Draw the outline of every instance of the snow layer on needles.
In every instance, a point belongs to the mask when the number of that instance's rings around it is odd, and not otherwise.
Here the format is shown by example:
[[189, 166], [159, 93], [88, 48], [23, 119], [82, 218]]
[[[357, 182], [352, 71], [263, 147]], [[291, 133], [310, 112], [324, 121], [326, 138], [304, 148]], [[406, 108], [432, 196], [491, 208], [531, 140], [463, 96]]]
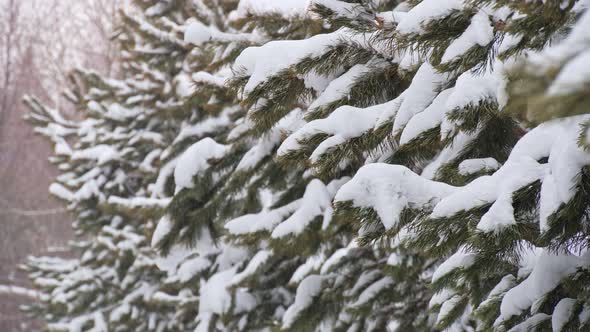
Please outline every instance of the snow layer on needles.
[[[215, 246], [209, 231], [203, 231], [196, 243], [195, 247], [191, 248], [181, 245], [176, 245], [170, 250], [170, 254], [165, 257], [159, 256], [155, 258], [155, 262], [159, 269], [163, 271], [167, 271], [170, 275], [177, 275], [181, 278], [186, 278], [190, 279], [193, 275], [204, 269], [207, 262], [196, 258], [184, 261], [186, 258], [196, 253], [204, 256], [218, 250]], [[161, 241], [170, 233], [174, 225], [168, 215], [164, 215], [159, 221], [152, 236], [151, 243], [152, 248], [156, 248]], [[176, 274], [177, 270], [182, 269], [181, 274]]]
[[207, 259], [202, 257], [195, 257], [185, 261], [178, 267], [177, 274], [179, 278], [180, 282], [187, 282], [195, 276], [200, 273], [204, 271], [211, 266], [211, 262]]
[[195, 87], [194, 82], [192, 82], [191, 78], [186, 72], [182, 72], [176, 76], [174, 80], [175, 90], [177, 95], [182, 98], [187, 98], [191, 96], [196, 91]]
[[[462, 298], [460, 295], [453, 295], [452, 297], [442, 303], [439, 310], [436, 321], [436, 324], [441, 324], [442, 321], [451, 313], [453, 309], [455, 309], [460, 302], [461, 302]], [[452, 324], [451, 328], [450, 328], [445, 331], [461, 331], [461, 329], [454, 329]], [[453, 323], [456, 324], [458, 323]]]
[[301, 148], [300, 141], [310, 138], [318, 134], [326, 134], [333, 135], [320, 144], [312, 154], [311, 158], [314, 162], [330, 148], [343, 143], [353, 138], [358, 137], [374, 127], [375, 124], [385, 110], [389, 109], [394, 101], [366, 108], [358, 108], [350, 106], [343, 106], [338, 108], [325, 119], [320, 119], [309, 122], [300, 129], [288, 137], [282, 144], [277, 152], [279, 156], [288, 154], [291, 151], [297, 150]]
[[459, 164], [459, 174], [465, 176], [477, 173], [482, 172], [494, 171], [501, 167], [501, 165], [498, 161], [493, 158], [479, 158], [477, 159], [471, 159], [465, 160]]
[[188, 44], [193, 44], [199, 46], [212, 40], [228, 42], [235, 42], [246, 41], [252, 43], [260, 43], [263, 41], [260, 35], [255, 33], [227, 33], [219, 30], [214, 26], [208, 26], [198, 21], [193, 20], [189, 20], [188, 25], [185, 27], [184, 42]]
[[266, 210], [256, 214], [245, 215], [232, 220], [225, 224], [225, 228], [233, 235], [238, 235], [263, 231], [270, 231], [283, 220], [289, 216], [301, 206], [302, 200], [300, 199], [282, 207], [272, 210]]
[[447, 102], [447, 107], [450, 109], [462, 108], [471, 105], [477, 105], [480, 101], [487, 100], [497, 100], [499, 93], [499, 89], [504, 86], [503, 81], [504, 79], [502, 75], [501, 65], [498, 60], [493, 71], [486, 71], [483, 73], [477, 73], [469, 71], [462, 74], [457, 80], [453, 94], [449, 98]]
[[120, 157], [119, 153], [116, 149], [109, 145], [101, 144], [81, 150], [75, 151], [72, 155], [72, 160], [96, 160], [99, 165], [104, 164], [112, 160], [114, 160]]
[[470, 24], [463, 34], [452, 42], [446, 50], [442, 58], [441, 62], [444, 63], [451, 61], [467, 52], [471, 48], [478, 45], [482, 47], [487, 46], [494, 38], [493, 28], [487, 13], [483, 11], [479, 11], [472, 19]]
[[424, 32], [423, 27], [430, 22], [446, 16], [454, 10], [461, 10], [463, 5], [463, 0], [424, 0], [402, 16], [400, 21], [397, 27], [397, 31], [402, 34], [420, 34]]
[[[472, 195], [471, 198], [463, 197], [466, 201], [476, 206], [476, 199], [480, 199], [480, 202], [488, 201], [493, 203], [489, 210], [484, 214], [477, 226], [478, 229], [487, 232], [498, 231], [507, 226], [516, 224], [513, 205], [513, 194], [520, 189], [542, 178], [545, 173], [544, 167], [531, 158], [525, 158], [519, 161], [509, 161], [498, 171], [493, 175], [489, 177], [482, 177], [475, 181], [483, 191], [481, 191], [474, 185], [469, 185], [469, 190], [465, 190], [465, 195]], [[460, 199], [456, 197], [453, 199]]]
[[412, 117], [405, 127], [400, 138], [400, 144], [405, 144], [416, 138], [421, 134], [429, 129], [436, 128], [442, 121], [447, 110], [446, 103], [449, 97], [453, 93], [453, 89], [448, 89], [441, 92], [424, 111]]
[[469, 252], [465, 249], [461, 248], [438, 267], [433, 274], [432, 278], [432, 282], [435, 282], [457, 269], [463, 268], [467, 268], [475, 263], [476, 254]]
[[238, 5], [236, 12], [232, 14], [232, 17], [236, 16], [239, 17], [246, 17], [250, 14], [262, 15], [267, 14], [278, 14], [284, 17], [304, 16], [307, 12], [311, 0], [241, 0]]
[[[576, 141], [579, 126], [588, 116], [578, 116], [565, 119], [558, 119], [541, 124], [521, 138], [514, 148], [505, 164], [497, 171], [493, 175], [480, 177], [443, 200], [434, 208], [431, 218], [448, 217], [461, 211], [471, 209], [487, 203], [493, 203], [491, 208], [483, 217], [478, 226], [481, 231], [494, 231], [515, 223], [512, 211], [512, 194], [519, 189], [538, 180], [542, 180], [542, 187], [540, 204], [541, 220], [541, 228], [545, 229], [548, 216], [555, 211], [562, 204], [572, 198], [575, 193], [576, 179], [582, 167], [590, 161], [586, 153], [578, 147]], [[549, 156], [548, 165], [536, 161]]]
[[254, 168], [260, 161], [269, 156], [274, 152], [276, 146], [282, 142], [284, 135], [300, 128], [305, 124], [303, 117], [303, 111], [298, 108], [293, 110], [286, 116], [281, 119], [270, 131], [270, 132], [260, 138], [257, 144], [252, 147], [244, 156], [236, 168], [237, 171], [246, 171]]
[[506, 291], [515, 286], [516, 282], [516, 278], [510, 274], [503, 277], [501, 281], [492, 289], [488, 295], [486, 300], [480, 303], [479, 307], [484, 307], [492, 301], [497, 299], [504, 295]]
[[328, 274], [333, 267], [338, 265], [346, 256], [348, 256], [352, 248], [350, 247], [344, 247], [346, 248], [341, 248], [335, 251], [324, 263], [321, 267], [320, 272], [320, 274], [324, 275]]
[[309, 307], [313, 303], [313, 299], [318, 296], [323, 288], [322, 285], [327, 278], [326, 276], [310, 275], [301, 282], [297, 288], [295, 301], [287, 310], [283, 316], [282, 323], [282, 329], [289, 329], [293, 324], [302, 311]]
[[164, 208], [168, 206], [172, 198], [166, 198], [160, 199], [158, 198], [140, 197], [125, 198], [116, 196], [110, 196], [108, 199], [108, 203], [123, 206], [131, 209], [138, 208]]
[[204, 71], [195, 72], [191, 77], [194, 82], [216, 86], [223, 87], [227, 79], [226, 73], [222, 71], [217, 73], [214, 75]]
[[271, 235], [275, 239], [284, 237], [288, 235], [301, 234], [305, 229], [316, 217], [321, 216], [325, 218], [331, 218], [332, 212], [332, 195], [328, 189], [320, 180], [314, 179], [307, 186], [302, 200], [300, 208], [295, 211], [289, 218], [277, 226], [273, 231]]
[[[232, 296], [227, 288], [232, 285], [231, 284], [234, 277], [236, 275], [237, 267], [235, 267], [215, 274], [207, 281], [201, 281], [200, 294], [200, 299], [207, 299], [203, 301], [199, 301], [199, 313], [213, 313], [221, 315], [229, 311], [232, 305]], [[236, 294], [235, 303], [237, 312], [242, 312], [252, 308], [256, 305], [256, 299], [250, 294], [239, 290]]]
[[576, 271], [578, 267], [585, 266], [590, 263], [590, 256], [587, 254], [581, 257], [561, 254], [551, 254], [544, 251], [538, 259], [530, 275], [521, 283], [507, 292], [502, 301], [500, 309], [501, 313], [500, 320], [506, 320], [515, 315], [519, 315], [525, 310], [531, 307], [536, 300], [545, 295], [559, 285], [562, 279], [570, 275]]
[[550, 316], [544, 313], [537, 313], [523, 322], [519, 324], [516, 325], [507, 332], [511, 332], [535, 331], [538, 326], [542, 323], [550, 318]]
[[181, 131], [175, 139], [173, 143], [177, 143], [187, 138], [192, 137], [197, 137], [213, 133], [222, 128], [230, 125], [231, 121], [228, 114], [222, 114], [221, 116], [208, 118], [195, 124], [183, 123]]
[[250, 77], [244, 88], [244, 93], [248, 94], [258, 85], [264, 82], [270, 77], [308, 57], [314, 57], [323, 54], [329, 46], [337, 44], [340, 40], [348, 35], [348, 30], [341, 29], [333, 33], [316, 35], [310, 38], [303, 40], [294, 40], [272, 41], [262, 46], [256, 47], [250, 47], [246, 49], [239, 55], [234, 64], [234, 68], [242, 74]]
[[590, 117], [586, 116], [580, 116], [564, 120], [558, 120], [553, 122], [553, 130], [546, 135], [552, 135], [552, 143], [549, 158], [550, 176], [549, 174], [543, 184], [546, 188], [542, 187], [542, 191], [546, 196], [542, 196], [541, 205], [541, 226], [542, 230], [548, 229], [547, 220], [550, 214], [556, 211], [561, 204], [567, 202], [576, 194], [578, 178], [582, 168], [590, 163], [590, 155], [579, 146], [577, 142], [579, 129], [581, 124], [589, 119]]
[[364, 64], [357, 64], [348, 70], [348, 71], [337, 78], [331, 81], [324, 91], [320, 95], [309, 107], [310, 111], [317, 108], [338, 100], [348, 95], [352, 84], [356, 78], [369, 71], [370, 67]]
[[556, 63], [560, 63], [567, 59], [572, 57], [588, 47], [590, 43], [590, 36], [588, 32], [590, 28], [590, 12], [586, 11], [578, 20], [565, 40], [555, 46], [545, 48], [541, 53], [531, 55], [531, 62], [536, 66], [540, 66], [542, 70], [546, 70], [552, 68]]
[[578, 55], [564, 66], [548, 90], [548, 95], [566, 95], [568, 94], [584, 88], [590, 80], [590, 51], [585, 51]]
[[299, 284], [302, 280], [314, 271], [316, 271], [320, 269], [326, 259], [325, 255], [322, 253], [310, 256], [306, 259], [305, 263], [301, 265], [296, 269], [291, 278], [289, 282], [290, 285], [295, 285]]
[[496, 231], [501, 229], [501, 227], [515, 224], [513, 213], [512, 200], [512, 196], [513, 192], [543, 177], [545, 172], [543, 167], [531, 158], [522, 158], [521, 160], [515, 161], [509, 161], [499, 170], [491, 176], [483, 176], [473, 181], [453, 194], [443, 199], [434, 209], [431, 218], [443, 218], [450, 217], [462, 211], [466, 211], [486, 204], [493, 203], [490, 209], [482, 218], [478, 225], [478, 229], [484, 231]]
[[368, 287], [359, 295], [357, 301], [351, 306], [355, 307], [359, 307], [365, 304], [373, 299], [380, 294], [387, 291], [386, 289], [394, 285], [394, 281], [389, 277], [385, 277], [375, 282]]
[[436, 97], [441, 88], [449, 79], [449, 75], [445, 73], [439, 73], [430, 63], [424, 63], [418, 70], [413, 79], [408, 89], [404, 92], [402, 101], [394, 120], [393, 131], [395, 133], [403, 128], [411, 119], [415, 115], [425, 110], [432, 102]]
[[554, 332], [561, 332], [571, 317], [573, 313], [574, 307], [576, 303], [576, 300], [569, 298], [563, 298], [555, 307], [552, 316], [552, 328]]
[[579, 126], [590, 118], [586, 115], [582, 115], [563, 119], [557, 119], [541, 124], [521, 138], [512, 151], [509, 160], [525, 156], [538, 160], [545, 157], [549, 157], [548, 166], [543, 177], [540, 201], [540, 222], [541, 230], [547, 230], [549, 216], [553, 213], [564, 203], [570, 200], [575, 194], [577, 179], [582, 167], [590, 162], [590, 158], [586, 152], [577, 145]]
[[455, 291], [451, 290], [447, 288], [443, 288], [443, 289], [434, 294], [431, 298], [428, 305], [428, 308], [432, 309], [433, 308], [441, 305], [450, 299], [455, 295], [456, 295]]
[[303, 198], [286, 205], [273, 210], [265, 210], [257, 214], [252, 214], [243, 216], [226, 223], [225, 227], [230, 233], [235, 235], [260, 232], [261, 231], [271, 232], [271, 236], [276, 239], [291, 235], [296, 235], [302, 233], [306, 227], [318, 217], [323, 217], [322, 227], [324, 228], [328, 226], [332, 216], [332, 199], [340, 187], [350, 179], [347, 176], [330, 182], [326, 187], [320, 180], [314, 179], [307, 186]]
[[62, 185], [58, 183], [52, 183], [49, 188], [49, 192], [53, 195], [61, 199], [66, 201], [70, 201], [74, 200], [74, 195], [72, 192]]
[[360, 10], [359, 11], [358, 5], [354, 3], [350, 3], [342, 0], [311, 0], [311, 5], [320, 5], [324, 6], [328, 8], [338, 15], [345, 16], [358, 15]]
[[354, 207], [371, 208], [377, 212], [386, 230], [393, 228], [398, 224], [400, 215], [405, 208], [421, 208], [428, 205], [433, 205], [456, 190], [457, 188], [441, 183], [428, 180], [399, 165], [377, 164], [370, 164], [361, 168], [350, 182], [344, 185], [337, 194], [335, 198], [337, 202], [351, 201]]
[[264, 264], [271, 258], [273, 253], [272, 250], [261, 250], [252, 258], [244, 270], [233, 277], [231, 282], [232, 286], [240, 283], [247, 278], [255, 274], [260, 267]]
[[[448, 98], [446, 103], [447, 113], [456, 110], [460, 110], [469, 106], [478, 106], [482, 101], [496, 102], [500, 108], [505, 104], [506, 100], [503, 92], [503, 88], [505, 84], [505, 80], [502, 75], [501, 64], [497, 60], [496, 67], [493, 72], [487, 71], [483, 73], [476, 73], [469, 71], [462, 74], [458, 77], [453, 92]], [[454, 123], [445, 117], [441, 126], [441, 134], [444, 138], [454, 131]]]
[[[545, 231], [548, 216], [564, 203], [573, 197], [581, 168], [590, 162], [590, 157], [578, 147], [576, 140], [579, 126], [588, 116], [579, 116], [566, 119], [555, 120], [539, 126], [520, 139], [505, 164], [491, 176], [482, 176], [463, 187], [457, 188], [423, 178], [400, 166], [376, 164], [365, 166], [358, 171], [353, 180], [345, 185], [336, 196], [336, 201], [351, 201], [355, 207], [373, 208], [378, 214], [386, 229], [394, 227], [399, 220], [399, 215], [404, 208], [423, 207], [428, 204], [435, 208], [429, 218], [448, 218], [462, 211], [466, 211], [487, 204], [492, 204], [478, 224], [478, 230], [486, 232], [497, 232], [516, 223], [514, 213], [512, 197], [516, 191], [539, 180], [542, 182], [541, 203], [541, 228]], [[490, 160], [471, 160], [472, 165], [463, 164], [463, 172], [470, 172], [476, 169], [492, 169], [500, 165]], [[549, 164], [542, 164], [536, 161], [549, 156]]]
[[174, 175], [176, 187], [176, 192], [184, 188], [191, 188], [194, 186], [193, 181], [193, 177], [199, 173], [208, 169], [210, 165], [208, 162], [211, 159], [218, 159], [224, 156], [230, 147], [225, 145], [219, 144], [209, 137], [206, 137], [188, 148], [179, 159], [174, 171]]

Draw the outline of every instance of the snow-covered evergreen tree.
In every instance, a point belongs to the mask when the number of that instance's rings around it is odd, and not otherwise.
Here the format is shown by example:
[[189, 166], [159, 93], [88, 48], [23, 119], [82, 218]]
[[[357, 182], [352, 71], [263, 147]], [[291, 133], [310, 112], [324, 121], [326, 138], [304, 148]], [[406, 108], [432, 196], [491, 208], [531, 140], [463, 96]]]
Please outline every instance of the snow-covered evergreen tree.
[[69, 121], [31, 99], [32, 119], [38, 131], [56, 142], [56, 162], [64, 172], [51, 191], [65, 199], [78, 218], [75, 226], [86, 236], [78, 245], [84, 253], [79, 260], [31, 259], [27, 267], [44, 294], [37, 308], [55, 327], [98, 327], [103, 321], [111, 330], [288, 331], [476, 331], [579, 330], [590, 329], [588, 229], [588, 150], [587, 81], [588, 24], [587, 1], [397, 0], [236, 0], [138, 1], [119, 36], [126, 60], [125, 80], [109, 80], [78, 70], [70, 98], [87, 115], [83, 121]]
[[[221, 13], [223, 24], [187, 20], [185, 40], [193, 45], [192, 54], [212, 54], [212, 59], [208, 65], [195, 68], [191, 79], [196, 83], [193, 93], [211, 116], [207, 121], [189, 120], [169, 150], [175, 152], [169, 156], [170, 173], [162, 174], [173, 183], [175, 196], [158, 226], [153, 242], [172, 261], [178, 258], [182, 265], [192, 261], [205, 261], [207, 266], [190, 280], [183, 281], [200, 285], [200, 297], [207, 299], [199, 303], [198, 328], [205, 330], [253, 330], [276, 325], [287, 305], [291, 303], [293, 295], [287, 288], [286, 274], [294, 269], [293, 258], [284, 260], [282, 256], [270, 259], [269, 245], [252, 236], [249, 240], [234, 239], [232, 233], [225, 230], [224, 223], [233, 218], [256, 212], [272, 204], [279, 195], [300, 195], [306, 184], [302, 177], [304, 169], [299, 167], [285, 173], [273, 157], [276, 149], [293, 124], [301, 120], [297, 111], [270, 132], [255, 136], [251, 121], [247, 116], [247, 111], [250, 106], [240, 102], [233, 91], [224, 84], [233, 77], [232, 64], [244, 48], [263, 44], [271, 40], [287, 38], [302, 39], [327, 29], [317, 20], [313, 20], [306, 15], [306, 4], [302, 2], [283, 5], [259, 4], [255, 1], [243, 1]], [[246, 287], [248, 273], [256, 272], [262, 262], [271, 266], [271, 262], [281, 267], [274, 273], [269, 273], [262, 288]], [[231, 125], [230, 130], [220, 131], [218, 135], [192, 134], [220, 122]], [[323, 203], [330, 205], [329, 199]]]
[[[182, 120], [200, 111], [186, 104], [188, 83], [184, 80], [188, 51], [180, 25], [197, 12], [190, 1], [135, 1], [134, 6], [121, 13], [124, 24], [115, 32], [122, 49], [122, 79], [105, 78], [87, 70], [76, 70], [72, 75], [72, 88], [66, 94], [80, 114], [78, 120], [66, 120], [58, 110], [49, 109], [32, 96], [25, 99], [31, 108], [28, 118], [36, 127], [35, 131], [50, 139], [55, 145], [55, 154], [51, 160], [62, 172], [50, 189], [51, 193], [64, 200], [75, 217], [74, 227], [81, 239], [72, 245], [77, 257], [68, 260], [50, 257], [31, 258], [25, 266], [41, 294], [39, 302], [24, 309], [47, 320], [47, 329], [58, 331], [171, 331], [194, 329], [194, 309], [198, 299], [190, 290], [176, 289], [170, 279], [177, 275], [166, 272], [167, 266], [154, 254], [150, 241], [155, 225], [170, 201], [170, 196], [153, 194], [159, 189], [155, 184], [162, 166], [158, 159], [181, 129]], [[170, 288], [177, 293], [170, 297]]]
[[[435, 323], [436, 328], [454, 330], [574, 330], [587, 328], [584, 278], [587, 272], [586, 213], [588, 208], [584, 186], [588, 156], [583, 138], [577, 139], [587, 119], [569, 116], [584, 113], [571, 110], [571, 105], [583, 108], [576, 84], [584, 84], [583, 79], [572, 84], [567, 63], [586, 47], [575, 34], [583, 29], [586, 3], [573, 1], [516, 3], [499, 1], [421, 1], [399, 19], [393, 42], [404, 51], [416, 52], [424, 61], [391, 118], [395, 144], [387, 162], [400, 165], [365, 165], [336, 195], [338, 210], [380, 230], [370, 236], [378, 239], [400, 230], [403, 234], [402, 248], [418, 249], [435, 262], [431, 288], [436, 292], [429, 305], [437, 315]], [[548, 77], [567, 77], [569, 89], [558, 90]], [[519, 63], [527, 54], [534, 62], [520, 70]], [[577, 100], [568, 106], [562, 104], [570, 95]], [[565, 38], [564, 45], [555, 47], [550, 45]], [[415, 82], [420, 90], [418, 95], [411, 92]], [[430, 68], [434, 76], [421, 76]], [[562, 55], [559, 47], [571, 50]], [[404, 157], [411, 150], [411, 162]], [[429, 82], [438, 83], [426, 90]], [[540, 123], [551, 118], [568, 117]], [[579, 25], [568, 31], [576, 20]], [[564, 105], [569, 112], [558, 111]]]

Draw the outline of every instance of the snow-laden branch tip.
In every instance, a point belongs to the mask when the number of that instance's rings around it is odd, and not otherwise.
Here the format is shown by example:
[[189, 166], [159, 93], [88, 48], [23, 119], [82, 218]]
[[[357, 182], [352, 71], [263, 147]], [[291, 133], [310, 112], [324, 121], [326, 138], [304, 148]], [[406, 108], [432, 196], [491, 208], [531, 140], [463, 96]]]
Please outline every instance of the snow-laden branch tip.
[[34, 290], [22, 287], [9, 285], [0, 285], [0, 295], [6, 294], [9, 295], [14, 295], [33, 298], [38, 298], [39, 296], [38, 292], [34, 291]]

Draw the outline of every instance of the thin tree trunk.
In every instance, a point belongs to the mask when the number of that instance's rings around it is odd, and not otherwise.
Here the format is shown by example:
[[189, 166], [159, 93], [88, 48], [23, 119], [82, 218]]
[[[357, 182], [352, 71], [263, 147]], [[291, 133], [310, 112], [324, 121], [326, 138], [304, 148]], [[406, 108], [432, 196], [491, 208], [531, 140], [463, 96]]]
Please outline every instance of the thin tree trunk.
[[9, 117], [9, 113], [12, 108], [8, 106], [12, 98], [11, 94], [12, 90], [10, 87], [12, 77], [11, 77], [13, 49], [14, 38], [18, 28], [17, 26], [20, 6], [18, 5], [17, 0], [8, 0], [7, 9], [8, 15], [7, 30], [4, 37], [5, 48], [4, 51], [4, 65], [3, 71], [4, 77], [2, 87], [2, 98], [0, 102], [0, 137], [2, 137], [3, 129], [5, 122]]

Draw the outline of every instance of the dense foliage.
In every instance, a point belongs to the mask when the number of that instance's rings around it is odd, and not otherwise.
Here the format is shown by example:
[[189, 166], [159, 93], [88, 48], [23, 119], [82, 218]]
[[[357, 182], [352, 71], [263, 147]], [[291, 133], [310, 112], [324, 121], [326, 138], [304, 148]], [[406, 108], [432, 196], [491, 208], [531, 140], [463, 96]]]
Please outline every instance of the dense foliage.
[[51, 330], [138, 331], [281, 331], [489, 331], [572, 331], [590, 329], [589, 244], [590, 164], [587, 105], [590, 15], [585, 1], [424, 0], [313, 1], [219, 0], [137, 0], [126, 13], [117, 37], [123, 50], [125, 79], [111, 80], [81, 69], [73, 73], [70, 99], [83, 114], [83, 121], [66, 120], [33, 98], [27, 98], [36, 130], [56, 143], [55, 162], [63, 173], [50, 190], [67, 202], [77, 218], [74, 226], [84, 239], [74, 245], [81, 253], [77, 259], [33, 258], [26, 265], [42, 296], [28, 310], [42, 315]]

